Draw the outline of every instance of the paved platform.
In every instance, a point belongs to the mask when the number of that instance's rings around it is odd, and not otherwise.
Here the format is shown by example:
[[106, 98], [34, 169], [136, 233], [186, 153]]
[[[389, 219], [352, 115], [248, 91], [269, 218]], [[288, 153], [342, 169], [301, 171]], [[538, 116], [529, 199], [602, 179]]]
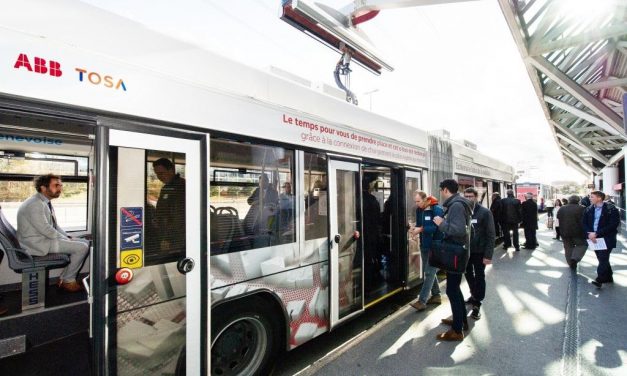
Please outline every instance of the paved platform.
[[[627, 252], [624, 248], [625, 237], [619, 235], [619, 247], [613, 251], [611, 258], [615, 283], [606, 285], [601, 290], [588, 283], [589, 279], [594, 278], [597, 262], [593, 252], [589, 250], [574, 274], [565, 263], [562, 243], [551, 239], [555, 233], [541, 225], [538, 234], [539, 248], [534, 251], [496, 248], [493, 265], [486, 269], [487, 291], [480, 320], [469, 319], [470, 328], [463, 342], [439, 342], [434, 337], [448, 328], [440, 324], [440, 319], [451, 316], [448, 299], [441, 305], [419, 313], [407, 306], [383, 321], [340, 350], [326, 356], [301, 374], [334, 375], [627, 375]], [[464, 280], [463, 293], [468, 298], [468, 290]], [[525, 240], [521, 233], [521, 244]]]

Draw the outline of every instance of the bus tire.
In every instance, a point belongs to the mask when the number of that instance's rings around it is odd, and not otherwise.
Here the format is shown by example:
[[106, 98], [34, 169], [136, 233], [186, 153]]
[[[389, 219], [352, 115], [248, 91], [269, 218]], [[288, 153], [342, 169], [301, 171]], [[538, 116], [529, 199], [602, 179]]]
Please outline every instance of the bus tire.
[[257, 297], [252, 297], [240, 303], [236, 302], [217, 307], [212, 311], [211, 320], [212, 341], [211, 346], [211, 374], [220, 376], [241, 375], [269, 375], [282, 343], [279, 324], [280, 320], [276, 316], [276, 311], [264, 299]]

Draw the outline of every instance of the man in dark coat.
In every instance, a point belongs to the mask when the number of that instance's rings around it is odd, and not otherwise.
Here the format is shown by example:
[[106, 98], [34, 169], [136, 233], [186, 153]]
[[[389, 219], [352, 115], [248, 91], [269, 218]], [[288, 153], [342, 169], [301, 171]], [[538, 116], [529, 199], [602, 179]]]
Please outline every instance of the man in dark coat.
[[[382, 276], [379, 272], [381, 267], [381, 261], [379, 249], [379, 244], [381, 231], [380, 226], [381, 208], [378, 200], [371, 192], [373, 188], [373, 184], [377, 179], [377, 173], [365, 173], [362, 182], [362, 195], [363, 227], [364, 269], [364, 282], [366, 293], [370, 293], [370, 290], [375, 287], [376, 283], [380, 282]], [[357, 262], [356, 267], [362, 260], [357, 256], [354, 261]]]
[[515, 199], [513, 190], [507, 190], [507, 197], [501, 201], [501, 220], [504, 239], [503, 249], [507, 250], [512, 244], [512, 240], [510, 236], [510, 232], [513, 232], [513, 244], [516, 251], [520, 251], [518, 228], [521, 221], [521, 203], [516, 197]]
[[612, 204], [604, 202], [605, 194], [600, 191], [593, 191], [590, 195], [591, 206], [586, 209], [583, 218], [583, 227], [588, 239], [594, 243], [599, 239], [603, 238], [606, 244], [606, 249], [595, 251], [599, 264], [597, 268], [597, 278], [591, 282], [597, 287], [601, 287], [603, 283], [613, 283], [613, 272], [609, 260], [612, 249], [616, 247], [616, 238], [620, 222], [620, 217], [618, 209]]
[[470, 246], [470, 255], [465, 275], [467, 281], [470, 289], [471, 295], [467, 302], [473, 305], [471, 317], [477, 320], [481, 318], [480, 309], [482, 301], [485, 297], [486, 286], [485, 279], [485, 266], [491, 264], [495, 243], [495, 228], [492, 213], [478, 202], [478, 192], [473, 186], [464, 190], [464, 197], [470, 201], [472, 205], [472, 211], [471, 224], [472, 228]]
[[176, 259], [185, 254], [185, 238], [186, 234], [185, 227], [185, 179], [180, 176], [175, 170], [175, 165], [168, 158], [161, 158], [153, 162], [153, 169], [159, 180], [164, 183], [159, 195], [155, 210], [155, 221], [158, 232], [159, 248], [160, 251], [159, 258], [172, 259]]
[[585, 196], [581, 199], [580, 204], [586, 208], [590, 206], [591, 204], [590, 198], [587, 196]]
[[523, 248], [533, 250], [538, 246], [536, 235], [536, 231], [538, 228], [538, 216], [537, 205], [533, 198], [533, 193], [526, 193], [526, 198], [525, 202], [521, 204], [522, 221], [524, 229], [525, 237], [526, 242]]
[[583, 257], [588, 246], [586, 241], [586, 237], [583, 225], [583, 215], [586, 208], [579, 204], [579, 196], [573, 195], [568, 198], [568, 204], [561, 207], [557, 214], [557, 218], [560, 225], [560, 230], [564, 246], [566, 261], [571, 269], [576, 269], [578, 263]]
[[494, 223], [496, 238], [499, 238], [501, 235], [501, 225], [500, 225], [502, 205], [502, 200], [499, 193], [495, 192], [492, 196], [492, 201], [490, 207], [490, 211], [492, 214], [494, 221]]

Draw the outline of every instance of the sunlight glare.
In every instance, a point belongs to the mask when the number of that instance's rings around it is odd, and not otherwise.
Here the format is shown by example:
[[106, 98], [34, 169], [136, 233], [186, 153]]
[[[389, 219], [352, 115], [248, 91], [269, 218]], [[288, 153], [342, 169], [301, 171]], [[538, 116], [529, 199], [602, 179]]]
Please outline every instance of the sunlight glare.
[[562, 13], [566, 16], [570, 16], [577, 20], [587, 20], [602, 16], [610, 13], [618, 2], [615, 0], [560, 0], [558, 5]]
[[527, 310], [523, 304], [519, 300], [509, 289], [509, 288], [503, 285], [498, 285], [496, 289], [507, 313], [511, 316], [512, 324], [516, 332], [521, 335], [529, 335], [539, 331], [545, 326], [537, 317]]

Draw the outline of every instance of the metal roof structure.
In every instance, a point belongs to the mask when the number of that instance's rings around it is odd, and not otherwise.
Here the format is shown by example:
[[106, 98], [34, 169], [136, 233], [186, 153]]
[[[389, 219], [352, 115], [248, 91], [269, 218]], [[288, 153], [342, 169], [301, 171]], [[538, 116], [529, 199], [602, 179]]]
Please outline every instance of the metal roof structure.
[[501, 8], [522, 56], [537, 95], [565, 162], [586, 175], [599, 174], [601, 168], [615, 164], [624, 156], [623, 147], [627, 142], [627, 135], [625, 131], [623, 103], [627, 86], [627, 0], [499, 0]]

